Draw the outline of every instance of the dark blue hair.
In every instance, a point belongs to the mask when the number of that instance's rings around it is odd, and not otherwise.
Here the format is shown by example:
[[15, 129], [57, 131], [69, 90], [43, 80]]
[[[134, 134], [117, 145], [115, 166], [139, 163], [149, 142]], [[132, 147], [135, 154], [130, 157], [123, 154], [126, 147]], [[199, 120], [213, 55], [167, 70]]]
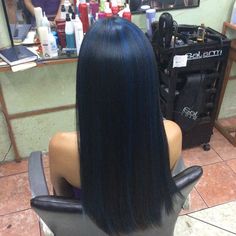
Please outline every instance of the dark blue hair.
[[172, 208], [172, 197], [176, 191], [176, 187], [172, 179], [169, 165], [168, 148], [162, 117], [160, 110], [158, 86], [158, 77], [157, 66], [152, 46], [142, 31], [132, 23], [121, 18], [109, 18], [111, 19], [99, 20], [89, 31], [85, 37], [80, 50], [77, 72], [77, 129], [80, 136], [80, 163], [82, 195], [82, 204], [86, 214], [101, 228], [109, 234], [127, 233], [140, 229], [144, 229], [152, 225], [161, 225], [161, 212], [164, 208], [168, 213]]

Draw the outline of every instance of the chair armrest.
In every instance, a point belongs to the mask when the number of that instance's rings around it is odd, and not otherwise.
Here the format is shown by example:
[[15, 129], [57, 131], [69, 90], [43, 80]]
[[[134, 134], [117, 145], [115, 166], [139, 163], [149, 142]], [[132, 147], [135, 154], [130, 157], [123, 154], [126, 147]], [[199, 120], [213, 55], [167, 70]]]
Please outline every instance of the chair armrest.
[[28, 171], [30, 188], [32, 196], [33, 197], [39, 196], [42, 195], [48, 195], [49, 193], [47, 185], [42, 161], [42, 156], [43, 158], [42, 152], [38, 151], [31, 153], [28, 162]]
[[70, 213], [78, 213], [82, 214], [83, 213], [83, 209], [80, 200], [76, 199], [72, 199], [67, 197], [58, 196], [54, 196], [50, 195], [52, 196], [38, 196], [32, 199], [31, 200], [31, 207], [35, 209], [55, 212]]
[[198, 166], [191, 166], [180, 173], [174, 177], [174, 179], [176, 183], [177, 186], [180, 190], [186, 188], [184, 187], [189, 186], [193, 185], [193, 187], [202, 175], [203, 173], [202, 167]]

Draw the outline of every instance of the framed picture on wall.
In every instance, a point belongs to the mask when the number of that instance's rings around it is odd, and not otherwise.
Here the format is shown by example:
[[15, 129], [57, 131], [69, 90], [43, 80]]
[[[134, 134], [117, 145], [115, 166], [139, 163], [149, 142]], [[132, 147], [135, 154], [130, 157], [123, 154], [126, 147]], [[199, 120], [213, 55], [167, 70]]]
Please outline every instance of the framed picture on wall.
[[156, 9], [158, 11], [171, 10], [176, 9], [180, 9], [189, 8], [198, 7], [200, 3], [200, 0], [130, 0], [130, 8], [132, 13], [134, 14], [143, 13], [144, 11], [142, 6], [147, 5], [148, 5], [152, 8]]

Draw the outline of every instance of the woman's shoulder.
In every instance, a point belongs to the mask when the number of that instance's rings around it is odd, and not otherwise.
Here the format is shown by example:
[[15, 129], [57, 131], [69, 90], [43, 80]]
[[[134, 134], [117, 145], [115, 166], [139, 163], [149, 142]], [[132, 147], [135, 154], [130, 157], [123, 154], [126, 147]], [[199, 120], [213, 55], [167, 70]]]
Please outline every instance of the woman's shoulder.
[[164, 121], [164, 125], [165, 129], [175, 129], [180, 132], [181, 132], [181, 130], [178, 124], [173, 121], [169, 120], [164, 120], [163, 123]]
[[182, 133], [181, 129], [178, 124], [173, 121], [169, 120], [164, 120], [164, 126], [167, 137], [176, 137], [176, 136], [180, 137], [181, 136], [182, 138]]
[[73, 151], [78, 148], [77, 137], [77, 133], [75, 132], [59, 132], [52, 136], [52, 137], [49, 143], [49, 152], [54, 152], [61, 153], [61, 154], [65, 152]]
[[79, 167], [79, 156], [77, 138], [77, 133], [75, 132], [59, 132], [61, 133], [56, 133], [51, 139], [49, 143], [49, 158], [50, 170], [51, 174], [55, 179], [55, 176], [64, 178], [65, 180], [73, 186], [80, 186]]

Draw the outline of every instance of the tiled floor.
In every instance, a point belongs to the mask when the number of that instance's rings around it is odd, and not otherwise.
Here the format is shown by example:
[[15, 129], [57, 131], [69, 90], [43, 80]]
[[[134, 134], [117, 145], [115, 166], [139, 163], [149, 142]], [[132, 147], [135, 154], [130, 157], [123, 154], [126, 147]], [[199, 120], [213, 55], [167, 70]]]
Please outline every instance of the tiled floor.
[[[204, 172], [202, 177], [190, 195], [190, 209], [182, 211], [177, 223], [175, 231], [175, 236], [227, 236], [236, 235], [236, 220], [235, 216], [236, 212], [236, 148], [231, 145], [217, 130], [214, 130], [214, 134], [211, 139], [211, 151], [205, 152], [199, 147], [183, 151], [183, 157], [187, 166], [196, 165], [202, 165]], [[40, 236], [40, 231], [38, 221], [36, 216], [30, 208], [29, 203], [30, 196], [29, 187], [27, 176], [27, 159], [18, 164], [13, 162], [0, 165], [0, 236]], [[44, 164], [47, 175], [49, 174], [47, 160]]]

